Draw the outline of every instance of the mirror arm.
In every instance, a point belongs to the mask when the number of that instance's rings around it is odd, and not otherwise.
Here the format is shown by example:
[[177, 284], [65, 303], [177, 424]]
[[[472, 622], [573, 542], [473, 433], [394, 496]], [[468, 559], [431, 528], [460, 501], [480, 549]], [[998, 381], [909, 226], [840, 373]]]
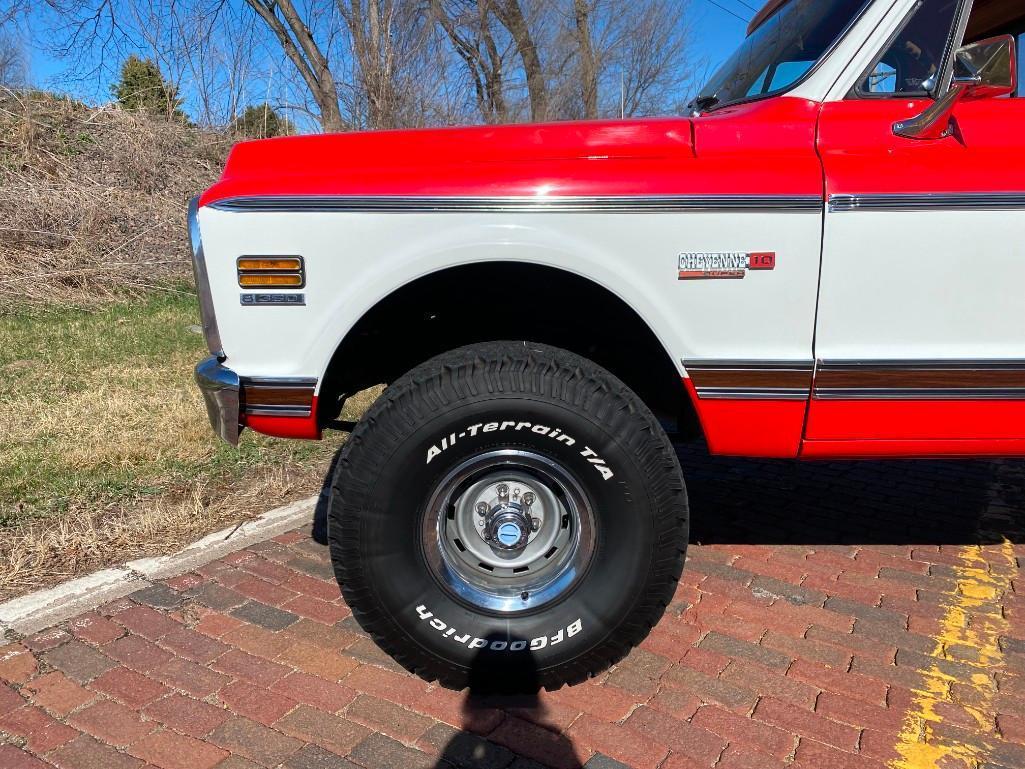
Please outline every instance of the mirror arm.
[[951, 117], [955, 107], [969, 89], [969, 85], [963, 82], [954, 84], [947, 94], [935, 102], [924, 112], [917, 116], [894, 123], [892, 129], [894, 134], [904, 138], [920, 140], [935, 140], [947, 137], [951, 132]]

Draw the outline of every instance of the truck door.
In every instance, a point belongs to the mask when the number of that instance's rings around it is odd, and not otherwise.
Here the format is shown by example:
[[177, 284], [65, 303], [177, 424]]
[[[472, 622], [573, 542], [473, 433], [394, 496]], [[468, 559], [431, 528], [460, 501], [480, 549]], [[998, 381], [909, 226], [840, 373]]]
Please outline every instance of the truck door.
[[846, 100], [824, 104], [820, 118], [818, 145], [824, 167], [828, 199], [815, 345], [816, 371], [803, 452], [809, 456], [831, 454], [874, 455], [1025, 453], [1025, 98], [993, 98], [963, 101], [955, 107], [950, 134], [929, 140], [896, 136], [893, 125], [919, 114], [932, 104], [926, 89], [946, 76], [953, 48], [997, 34], [1025, 32], [1025, 10], [1019, 0], [977, 0], [976, 5], [958, 0], [921, 0]]

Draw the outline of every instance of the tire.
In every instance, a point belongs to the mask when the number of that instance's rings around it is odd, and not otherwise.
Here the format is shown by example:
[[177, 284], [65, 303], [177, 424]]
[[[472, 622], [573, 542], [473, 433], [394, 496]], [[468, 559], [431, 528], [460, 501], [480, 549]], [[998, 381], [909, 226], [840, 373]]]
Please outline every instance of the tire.
[[457, 349], [425, 362], [390, 385], [354, 430], [338, 457], [329, 503], [328, 532], [333, 568], [355, 619], [390, 656], [416, 675], [458, 689], [534, 691], [582, 681], [621, 659], [648, 634], [669, 603], [682, 570], [688, 534], [688, 501], [678, 459], [664, 431], [644, 404], [619, 379], [592, 362], [564, 350], [526, 342], [490, 342]]

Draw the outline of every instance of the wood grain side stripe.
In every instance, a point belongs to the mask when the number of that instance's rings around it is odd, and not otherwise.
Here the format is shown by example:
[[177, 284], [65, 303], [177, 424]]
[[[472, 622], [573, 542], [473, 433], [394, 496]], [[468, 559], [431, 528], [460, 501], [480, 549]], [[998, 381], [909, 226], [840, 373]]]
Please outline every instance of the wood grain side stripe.
[[253, 382], [244, 380], [241, 384], [241, 400], [244, 413], [249, 414], [288, 416], [310, 416], [316, 387], [316, 381], [274, 383], [270, 381]]
[[814, 398], [896, 398], [951, 399], [996, 398], [1025, 399], [1025, 361], [852, 362], [820, 362], [815, 373]]
[[800, 361], [770, 361], [699, 360], [683, 362], [699, 399], [807, 399], [810, 393], [816, 399], [916, 399], [922, 400], [995, 399], [1025, 400], [1025, 360], [849, 361], [820, 361], [816, 364]]
[[807, 399], [811, 388], [813, 368], [812, 362], [794, 361], [688, 361], [685, 365], [696, 392], [701, 399]]

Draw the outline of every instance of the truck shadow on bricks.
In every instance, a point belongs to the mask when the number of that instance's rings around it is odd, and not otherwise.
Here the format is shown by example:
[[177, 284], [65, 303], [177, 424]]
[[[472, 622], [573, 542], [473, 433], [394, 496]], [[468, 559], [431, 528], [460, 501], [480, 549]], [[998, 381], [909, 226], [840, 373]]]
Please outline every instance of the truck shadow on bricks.
[[1025, 462], [1018, 460], [923, 460], [808, 462], [785, 460], [757, 460], [710, 456], [701, 445], [679, 445], [677, 449], [689, 492], [692, 544], [783, 545], [977, 545], [1025, 541]]

